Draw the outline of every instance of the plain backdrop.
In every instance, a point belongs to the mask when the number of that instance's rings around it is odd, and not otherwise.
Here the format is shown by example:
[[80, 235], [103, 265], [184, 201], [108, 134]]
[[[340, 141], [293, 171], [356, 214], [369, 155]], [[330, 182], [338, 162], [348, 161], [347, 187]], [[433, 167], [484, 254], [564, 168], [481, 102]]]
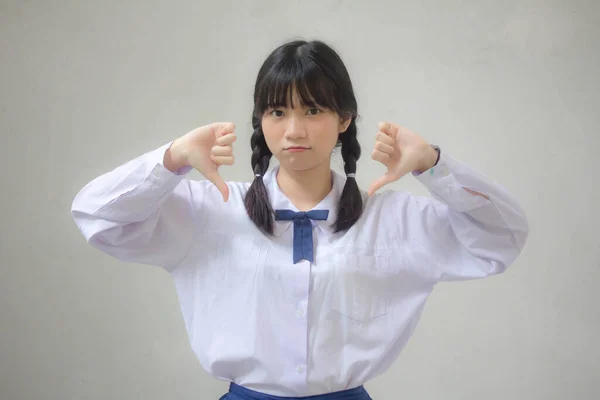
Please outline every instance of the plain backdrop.
[[[70, 217], [72, 198], [88, 181], [195, 128], [216, 121], [231, 121], [237, 124], [236, 165], [221, 169], [226, 180], [251, 180], [249, 144], [253, 86], [260, 64], [276, 46], [296, 38], [325, 40], [340, 53], [352, 77], [359, 104], [359, 137], [364, 148], [356, 176], [363, 189], [384, 170], [369, 157], [378, 120], [389, 120], [408, 127], [457, 158], [501, 183], [522, 202], [532, 229], [523, 253], [505, 274], [483, 280], [439, 285], [432, 295], [413, 338], [390, 370], [366, 385], [375, 400], [420, 399], [600, 399], [600, 309], [599, 180], [600, 6], [598, 1], [486, 0], [390, 1], [189, 1], [1, 1], [0, 6], [0, 213], [0, 400], [51, 399], [217, 399], [228, 387], [203, 371], [190, 349], [171, 277], [160, 268], [119, 262], [88, 246]], [[425, 188], [409, 175], [391, 187], [427, 195]], [[342, 166], [339, 154], [334, 159], [335, 168]], [[190, 178], [203, 179], [196, 171]]]

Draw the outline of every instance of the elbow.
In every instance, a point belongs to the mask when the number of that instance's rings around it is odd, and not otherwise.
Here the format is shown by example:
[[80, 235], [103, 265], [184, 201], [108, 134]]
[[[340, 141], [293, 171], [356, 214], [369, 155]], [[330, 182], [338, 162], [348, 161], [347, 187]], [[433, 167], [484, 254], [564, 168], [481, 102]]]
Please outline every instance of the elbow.
[[100, 232], [94, 231], [96, 230], [90, 228], [89, 222], [90, 222], [89, 215], [76, 210], [72, 210], [71, 214], [76, 226], [85, 239], [87, 243], [92, 244], [95, 237], [97, 237]]
[[71, 205], [70, 211], [71, 217], [74, 222], [80, 231], [84, 236], [89, 243], [89, 238], [86, 234], [85, 225], [89, 219], [90, 215], [84, 212], [81, 206], [82, 205], [78, 197], [75, 197]]
[[90, 212], [85, 209], [87, 209], [86, 205], [90, 204], [84, 200], [80, 192], [75, 197], [71, 204], [70, 211], [71, 217], [78, 228], [88, 242], [90, 241], [90, 237], [92, 233], [87, 227], [88, 222], [91, 220], [92, 216]]
[[[85, 223], [90, 219], [90, 213], [86, 211], [86, 204], [88, 204], [84, 198], [82, 189], [74, 198], [72, 202], [70, 207], [70, 211], [71, 217], [81, 232], [85, 235], [85, 229], [84, 231]], [[85, 239], [89, 241], [88, 237]]]
[[529, 222], [525, 214], [522, 211], [519, 216], [518, 222], [514, 225], [512, 230], [512, 234], [515, 244], [518, 253], [522, 252], [523, 248], [524, 248], [528, 238], [529, 234]]
[[511, 234], [513, 243], [510, 249], [505, 250], [503, 257], [499, 257], [497, 261], [492, 263], [493, 265], [493, 274], [499, 274], [505, 272], [518, 258], [524, 249], [529, 233], [529, 227], [526, 219], [523, 219], [522, 224], [512, 230]]

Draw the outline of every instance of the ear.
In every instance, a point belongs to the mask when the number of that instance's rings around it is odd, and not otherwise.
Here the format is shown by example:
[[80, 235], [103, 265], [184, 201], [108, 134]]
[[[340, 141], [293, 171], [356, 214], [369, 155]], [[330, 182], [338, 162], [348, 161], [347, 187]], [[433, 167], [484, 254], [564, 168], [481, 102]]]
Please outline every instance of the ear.
[[351, 116], [346, 119], [340, 117], [339, 126], [339, 132], [340, 134], [345, 132], [348, 128], [351, 122], [352, 122], [352, 118]]

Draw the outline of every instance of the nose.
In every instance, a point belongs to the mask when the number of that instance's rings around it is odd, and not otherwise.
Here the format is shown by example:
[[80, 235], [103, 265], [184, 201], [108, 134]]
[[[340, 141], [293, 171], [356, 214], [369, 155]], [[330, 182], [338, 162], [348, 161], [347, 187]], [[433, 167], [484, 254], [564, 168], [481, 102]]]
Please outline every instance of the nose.
[[288, 119], [285, 134], [286, 139], [294, 140], [301, 139], [306, 137], [306, 130], [302, 118], [296, 116], [292, 116]]

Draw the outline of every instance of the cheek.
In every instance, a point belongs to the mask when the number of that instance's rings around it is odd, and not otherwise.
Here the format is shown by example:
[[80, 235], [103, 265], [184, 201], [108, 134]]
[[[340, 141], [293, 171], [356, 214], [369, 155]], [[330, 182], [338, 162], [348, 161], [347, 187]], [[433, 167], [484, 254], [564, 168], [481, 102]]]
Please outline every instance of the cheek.
[[338, 131], [339, 127], [335, 122], [331, 122], [325, 125], [320, 127], [322, 128], [318, 130], [319, 134], [318, 135], [318, 139], [323, 146], [324, 147], [333, 149], [338, 141], [339, 133]]
[[279, 140], [280, 135], [279, 130], [276, 125], [271, 122], [263, 121], [262, 126], [263, 134], [268, 147], [272, 150], [272, 144]]

